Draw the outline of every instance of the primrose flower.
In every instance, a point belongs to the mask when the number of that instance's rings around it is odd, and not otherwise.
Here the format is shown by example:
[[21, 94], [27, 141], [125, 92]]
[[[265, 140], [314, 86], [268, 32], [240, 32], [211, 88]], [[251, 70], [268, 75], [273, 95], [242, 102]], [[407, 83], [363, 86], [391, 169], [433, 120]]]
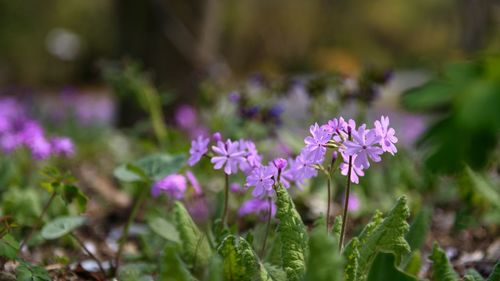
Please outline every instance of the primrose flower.
[[224, 143], [219, 141], [216, 146], [212, 146], [212, 150], [219, 156], [212, 157], [211, 161], [214, 165], [214, 169], [221, 169], [224, 165], [224, 172], [228, 175], [236, 173], [238, 170], [238, 165], [245, 161], [245, 151], [240, 151], [238, 142], [233, 142], [229, 139]]
[[339, 117], [338, 119], [336, 118], [333, 119], [328, 121], [326, 125], [324, 125], [325, 130], [332, 134], [340, 134], [340, 132], [345, 132], [347, 129], [348, 124], [347, 123], [344, 119], [343, 117]]
[[60, 155], [63, 155], [67, 157], [73, 156], [75, 152], [73, 143], [69, 138], [65, 137], [55, 137], [50, 140], [53, 153]]
[[312, 136], [309, 136], [304, 139], [306, 145], [303, 151], [306, 155], [312, 162], [316, 164], [321, 162], [324, 160], [324, 156], [326, 152], [326, 148], [325, 146], [331, 138], [332, 134], [330, 133], [322, 127], [321, 127], [316, 123], [310, 127], [310, 132]]
[[397, 152], [397, 148], [394, 144], [398, 142], [397, 136], [396, 138], [395, 135], [395, 131], [393, 128], [389, 128], [389, 117], [387, 117], [381, 116], [381, 117], [380, 121], [376, 120], [374, 124], [377, 135], [381, 137], [379, 144], [380, 144], [383, 150], [383, 151], [391, 153], [393, 155]]
[[188, 169], [185, 174], [189, 182], [197, 195], [202, 194], [202, 190], [200, 185], [197, 179], [193, 173], [189, 170]]
[[[364, 173], [363, 168], [355, 165], [352, 165], [352, 169], [350, 177], [350, 182], [358, 184], [359, 182], [359, 177], [364, 176]], [[346, 176], [348, 175], [349, 167], [348, 156], [344, 156], [344, 162], [343, 162], [339, 165], [340, 171], [342, 175]], [[352, 162], [354, 163], [354, 161], [356, 158], [356, 156], [353, 156]]]
[[241, 139], [243, 140], [239, 140], [239, 146], [240, 150], [245, 152], [245, 161], [240, 162], [240, 166], [241, 170], [247, 174], [251, 172], [254, 168], [261, 166], [261, 163], [262, 157], [259, 155], [255, 145], [252, 141], [245, 140]]
[[274, 160], [273, 163], [277, 169], [282, 170], [287, 166], [287, 160], [282, 158], [278, 158]]
[[366, 124], [361, 125], [357, 130], [352, 130], [353, 141], [348, 140], [344, 141], [345, 150], [344, 148], [342, 152], [346, 152], [345, 153], [350, 156], [357, 156], [353, 161], [354, 166], [360, 167], [365, 169], [370, 166], [368, 159], [369, 158], [376, 162], [381, 161], [380, 155], [384, 152], [380, 147], [376, 146], [380, 142], [381, 137], [377, 135], [375, 131], [366, 129]]
[[284, 173], [285, 178], [291, 174], [294, 181], [299, 185], [303, 184], [304, 180], [317, 176], [317, 170], [311, 166], [315, 163], [313, 163], [302, 154], [300, 154], [292, 161], [290, 161], [290, 170]]
[[177, 110], [175, 113], [175, 118], [176, 122], [180, 128], [185, 129], [190, 129], [196, 127], [197, 123], [197, 113], [195, 109], [192, 106], [188, 105], [181, 105]]
[[190, 154], [190, 158], [188, 159], [188, 163], [190, 166], [194, 166], [197, 162], [199, 162], [202, 156], [208, 152], [208, 144], [210, 140], [200, 135], [197, 139], [192, 141], [190, 151], [189, 149]]
[[272, 167], [268, 166], [262, 166], [254, 169], [247, 178], [246, 187], [254, 187], [252, 194], [254, 197], [258, 197], [260, 198], [264, 197], [272, 192], [274, 181], [273, 177], [275, 176], [275, 171]]
[[271, 201], [271, 206], [268, 200], [256, 198], [252, 198], [242, 204], [238, 211], [238, 216], [241, 217], [252, 214], [258, 215], [261, 220], [266, 220], [269, 213], [269, 209], [271, 209], [271, 216], [274, 217], [276, 213], [277, 208], [275, 203]]
[[51, 148], [51, 144], [42, 136], [38, 137], [37, 137], [30, 139], [27, 145], [31, 151], [33, 158], [38, 159], [36, 160], [41, 160], [45, 159], [49, 157], [52, 151]]
[[186, 190], [187, 186], [186, 178], [179, 174], [172, 174], [154, 183], [151, 190], [152, 197], [157, 197], [162, 193], [160, 192], [164, 192], [173, 199], [179, 200], [183, 198]]

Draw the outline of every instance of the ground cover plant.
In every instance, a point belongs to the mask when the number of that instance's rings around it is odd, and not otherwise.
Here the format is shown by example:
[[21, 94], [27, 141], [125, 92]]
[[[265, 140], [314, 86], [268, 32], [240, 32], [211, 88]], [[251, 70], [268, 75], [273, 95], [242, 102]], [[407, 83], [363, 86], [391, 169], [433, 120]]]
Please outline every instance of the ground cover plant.
[[[363, 281], [390, 280], [500, 280], [498, 225], [500, 209], [498, 141], [499, 132], [498, 99], [500, 64], [496, 58], [483, 58], [472, 62], [452, 64], [442, 73], [403, 94], [402, 104], [420, 114], [374, 106], [379, 91], [398, 75], [382, 72], [367, 71], [357, 79], [332, 74], [269, 80], [257, 75], [234, 89], [208, 80], [200, 90], [198, 105], [174, 105], [171, 119], [164, 109], [171, 103], [135, 63], [108, 69], [103, 74], [118, 101], [133, 101], [143, 118], [132, 126], [118, 128], [112, 125], [113, 101], [101, 96], [87, 96], [65, 89], [53, 107], [67, 106], [63, 116], [46, 114], [42, 107], [34, 109], [23, 100], [8, 96], [0, 97], [1, 198], [0, 259], [2, 266], [0, 280], [341, 280]], [[486, 116], [477, 122], [470, 120], [479, 106]], [[446, 107], [446, 114], [432, 115], [433, 109]], [[445, 92], [436, 99], [435, 91]], [[481, 93], [469, 98], [469, 92]]]

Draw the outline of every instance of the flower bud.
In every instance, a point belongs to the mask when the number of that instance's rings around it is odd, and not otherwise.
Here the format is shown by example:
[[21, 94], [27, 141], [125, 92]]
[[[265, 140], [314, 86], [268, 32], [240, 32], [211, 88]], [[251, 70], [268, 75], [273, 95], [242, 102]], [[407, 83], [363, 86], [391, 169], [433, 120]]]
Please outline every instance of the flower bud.
[[222, 140], [222, 138], [220, 132], [215, 132], [212, 136], [212, 138], [216, 143]]
[[281, 170], [285, 168], [287, 165], [287, 160], [286, 160], [282, 158], [278, 158], [273, 161], [273, 162], [276, 167], [277, 168]]

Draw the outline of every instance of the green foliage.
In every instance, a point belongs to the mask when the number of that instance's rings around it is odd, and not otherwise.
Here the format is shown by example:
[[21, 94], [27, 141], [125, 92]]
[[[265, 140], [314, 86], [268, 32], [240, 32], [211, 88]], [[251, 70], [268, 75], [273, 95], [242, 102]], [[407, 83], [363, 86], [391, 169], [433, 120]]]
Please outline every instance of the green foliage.
[[379, 253], [376, 258], [371, 267], [367, 280], [370, 281], [384, 281], [388, 280], [395, 281], [417, 281], [417, 278], [406, 273], [399, 269], [396, 264], [396, 260], [394, 254], [390, 253]]
[[413, 256], [424, 244], [430, 227], [431, 217], [432, 211], [427, 208], [422, 208], [419, 212], [414, 219], [407, 234], [406, 234], [405, 238], [409, 245], [411, 249], [411, 253], [407, 254], [402, 260], [401, 265], [404, 269], [411, 261], [415, 262]]
[[430, 81], [423, 86], [409, 91], [403, 98], [403, 104], [410, 109], [427, 112], [440, 110], [442, 118], [425, 132], [420, 143], [430, 153], [426, 153], [426, 165], [432, 171], [453, 173], [461, 170], [464, 162], [474, 169], [484, 168], [487, 163], [498, 140], [500, 128], [500, 97], [498, 93], [500, 89], [500, 57], [486, 57], [472, 61], [449, 64], [440, 76]]
[[35, 221], [38, 216], [42, 211], [42, 205], [40, 199], [40, 194], [36, 190], [32, 189], [27, 189], [23, 190], [18, 188], [11, 188], [6, 191], [3, 195], [3, 200], [1, 205], [4, 212], [2, 213], [12, 215], [15, 222], [20, 225], [32, 225]]
[[[406, 221], [409, 216], [409, 211], [406, 197], [400, 197], [396, 204], [386, 217], [382, 219], [381, 213], [376, 213], [371, 221], [364, 229], [358, 237], [359, 241], [359, 256], [356, 277], [360, 280], [365, 280], [368, 274], [374, 260], [379, 252], [390, 253], [394, 254], [398, 263], [401, 261], [402, 256], [410, 252], [410, 247], [404, 237], [410, 227]], [[354, 246], [347, 245], [345, 255], [349, 263], [353, 257], [349, 257], [356, 252], [349, 248]]]
[[360, 257], [359, 248], [360, 247], [358, 238], [354, 237], [350, 242], [344, 249], [342, 253], [346, 261], [346, 264], [344, 268], [344, 281], [355, 281], [359, 280], [358, 277], [359, 263], [358, 261]]
[[500, 280], [500, 261], [498, 261], [495, 266], [492, 272], [488, 278], [487, 281], [496, 281]]
[[485, 281], [485, 280], [477, 271], [473, 269], [469, 269], [463, 279], [465, 281]]
[[46, 224], [42, 229], [41, 234], [44, 239], [50, 240], [57, 239], [63, 236], [72, 232], [72, 231], [85, 224], [86, 218], [82, 216], [63, 216], [65, 217], [60, 217]]
[[281, 255], [282, 263], [281, 265], [287, 275], [288, 280], [301, 280], [305, 272], [305, 254], [307, 251], [307, 247], [308, 239], [305, 227], [300, 216], [295, 207], [293, 202], [285, 188], [279, 184], [276, 191], [277, 195], [277, 218], [279, 222], [277, 233], [280, 238], [281, 244]]
[[249, 243], [241, 237], [237, 237], [233, 235], [227, 235], [219, 246], [217, 250], [219, 254], [223, 257], [224, 280], [229, 281], [256, 281], [273, 280], [259, 260]]
[[169, 243], [165, 247], [162, 259], [161, 258], [160, 275], [159, 280], [166, 281], [192, 281], [196, 280], [191, 274], [187, 267], [181, 259], [178, 254], [178, 245]]
[[151, 274], [155, 271], [155, 267], [150, 264], [142, 263], [131, 263], [120, 266], [118, 274], [118, 280], [125, 281], [153, 281]]
[[[270, 277], [270, 280], [275, 281], [286, 281], [287, 279], [286, 273], [279, 267], [275, 265], [267, 263], [264, 263], [264, 266], [266, 270]], [[267, 280], [269, 279], [264, 279]]]
[[224, 273], [223, 266], [223, 261], [221, 257], [217, 254], [213, 255], [210, 261], [208, 268], [208, 272], [206, 272], [206, 278], [203, 280], [212, 281], [218, 281], [223, 280]]
[[323, 227], [320, 228], [316, 227], [310, 235], [309, 244], [309, 253], [307, 263], [307, 269], [304, 280], [307, 281], [338, 281], [342, 280], [343, 259], [338, 250], [338, 241], [334, 236], [328, 235]]
[[66, 204], [70, 204], [75, 202], [80, 212], [84, 212], [85, 210], [88, 199], [84, 193], [75, 185], [76, 179], [68, 173], [64, 174], [55, 168], [49, 167], [43, 170], [43, 174], [45, 178], [41, 185], [50, 193], [54, 193], [61, 196], [61, 197]]
[[439, 244], [435, 243], [432, 252], [430, 256], [430, 260], [432, 261], [432, 276], [433, 280], [438, 281], [455, 281], [459, 280], [459, 276], [454, 270], [445, 253], [438, 245]]
[[137, 160], [133, 163], [124, 164], [116, 168], [114, 172], [115, 177], [124, 182], [146, 182], [158, 180], [168, 175], [176, 172], [185, 164], [186, 156], [182, 154], [173, 155], [165, 154], [153, 154]]
[[172, 224], [168, 221], [160, 217], [155, 217], [147, 221], [149, 226], [153, 231], [155, 233], [165, 239], [176, 243], [180, 243], [181, 241], [179, 233], [173, 224]]
[[10, 234], [7, 234], [0, 238], [0, 256], [4, 257], [8, 259], [15, 259], [17, 256], [18, 251], [20, 246], [18, 241]]
[[196, 269], [199, 268], [205, 268], [208, 264], [212, 255], [212, 251], [209, 244], [208, 237], [201, 232], [196, 225], [183, 205], [179, 202], [175, 202], [173, 209], [174, 219], [177, 230], [179, 234], [182, 248], [182, 258], [189, 266]]
[[23, 260], [19, 260], [20, 264], [19, 265], [16, 269], [16, 280], [21, 281], [50, 281], [52, 280], [48, 274], [48, 272], [42, 267], [33, 265]]

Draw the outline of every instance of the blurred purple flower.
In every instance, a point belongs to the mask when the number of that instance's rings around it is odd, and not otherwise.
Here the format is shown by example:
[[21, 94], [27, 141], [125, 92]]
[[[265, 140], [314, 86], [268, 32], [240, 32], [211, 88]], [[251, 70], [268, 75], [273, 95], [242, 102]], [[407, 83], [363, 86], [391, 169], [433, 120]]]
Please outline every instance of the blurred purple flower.
[[176, 122], [180, 128], [185, 129], [191, 129], [197, 126], [197, 113], [195, 109], [192, 106], [188, 105], [182, 105], [180, 106], [179, 106], [175, 113], [175, 118]]
[[238, 183], [231, 183], [229, 188], [230, 188], [230, 192], [243, 194], [247, 191]]
[[389, 128], [389, 118], [387, 117], [381, 116], [381, 117], [380, 121], [376, 120], [374, 124], [377, 135], [381, 137], [380, 142], [381, 148], [382, 146], [383, 151], [391, 153], [393, 156], [397, 151], [397, 147], [393, 144], [398, 142], [397, 136], [396, 138], [395, 134], [395, 130], [393, 128]]
[[33, 157], [37, 160], [42, 160], [48, 158], [51, 154], [51, 145], [43, 136], [40, 136], [32, 138], [28, 141], [27, 145], [31, 151]]
[[269, 200], [256, 198], [252, 198], [242, 204], [238, 211], [238, 216], [241, 217], [253, 214], [257, 215], [261, 220], [266, 220], [268, 216], [270, 208], [271, 210], [271, 216], [274, 217], [276, 213], [277, 208], [274, 202], [271, 201], [271, 204], [269, 204]]
[[239, 101], [241, 97], [240, 98], [240, 93], [238, 91], [234, 91], [230, 93], [229, 93], [228, 97], [229, 101], [233, 102], [234, 103], [240, 102]]
[[212, 136], [212, 140], [216, 143], [220, 141], [222, 141], [222, 137], [220, 132], [215, 132]]
[[191, 147], [189, 151], [190, 153], [190, 157], [188, 160], [188, 165], [193, 166], [200, 161], [201, 157], [208, 152], [208, 144], [210, 140], [200, 135], [196, 140], [192, 140], [191, 145]]
[[75, 150], [73, 142], [68, 138], [66, 137], [55, 137], [50, 140], [53, 153], [64, 156], [69, 157], [73, 156], [75, 154]]
[[198, 181], [194, 174], [189, 170], [185, 173], [189, 182], [193, 188], [194, 191], [196, 195], [200, 195], [203, 193], [201, 187], [201, 186]]
[[221, 169], [224, 165], [224, 172], [228, 175], [236, 173], [238, 170], [238, 165], [241, 165], [242, 162], [246, 161], [244, 156], [246, 152], [239, 149], [239, 142], [235, 141], [235, 143], [228, 139], [225, 143], [219, 141], [216, 146], [212, 146], [213, 152], [219, 156], [212, 157], [211, 161], [214, 165], [214, 169]]
[[187, 183], [185, 177], [179, 174], [172, 174], [154, 183], [151, 190], [152, 197], [157, 197], [162, 193], [160, 192], [164, 192], [173, 199], [179, 200], [182, 199], [187, 188]]
[[360, 205], [360, 201], [357, 195], [355, 194], [350, 194], [348, 200], [348, 210], [352, 212], [359, 210], [361, 203]]

